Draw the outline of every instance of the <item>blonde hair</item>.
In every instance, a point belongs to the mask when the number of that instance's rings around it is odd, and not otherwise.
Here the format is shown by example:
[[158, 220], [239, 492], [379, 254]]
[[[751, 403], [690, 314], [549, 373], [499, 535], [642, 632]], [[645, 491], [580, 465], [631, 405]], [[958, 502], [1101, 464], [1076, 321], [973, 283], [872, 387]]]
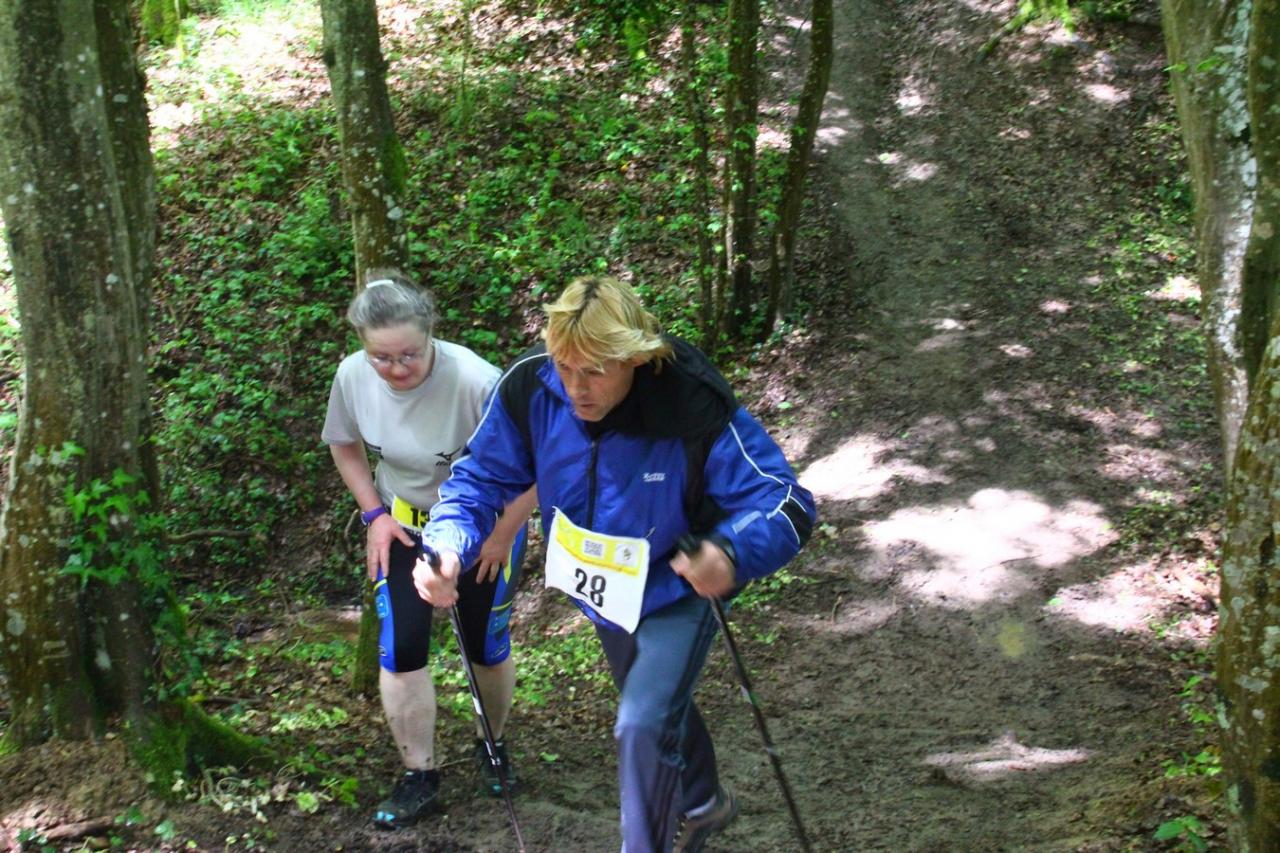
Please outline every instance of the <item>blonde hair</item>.
[[645, 309], [631, 287], [611, 277], [583, 276], [572, 281], [556, 301], [544, 308], [548, 321], [541, 335], [553, 359], [568, 353], [599, 364], [612, 360], [627, 361], [639, 359], [643, 362], [656, 361], [660, 369], [662, 360], [672, 357], [671, 344], [663, 338], [657, 319]]

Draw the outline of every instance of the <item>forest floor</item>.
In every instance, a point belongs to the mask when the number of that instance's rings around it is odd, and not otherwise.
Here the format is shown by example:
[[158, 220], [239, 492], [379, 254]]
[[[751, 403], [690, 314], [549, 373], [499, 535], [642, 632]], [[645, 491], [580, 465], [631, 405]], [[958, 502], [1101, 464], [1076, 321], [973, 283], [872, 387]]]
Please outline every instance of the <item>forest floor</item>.
[[[1015, 8], [981, 0], [850, 0], [837, 7], [836, 61], [819, 141], [811, 215], [800, 271], [811, 315], [737, 383], [745, 403], [768, 424], [819, 501], [820, 526], [780, 594], [732, 620], [815, 850], [830, 851], [1102, 851], [1175, 849], [1154, 836], [1161, 823], [1196, 818], [1206, 847], [1221, 848], [1221, 831], [1195, 759], [1212, 735], [1187, 718], [1205, 699], [1208, 642], [1214, 626], [1218, 451], [1201, 354], [1185, 342], [1198, 322], [1196, 295], [1177, 252], [1143, 243], [1137, 211], [1175, 169], [1176, 153], [1144, 144], [1149, 128], [1172, 121], [1155, 16], [1067, 35], [1060, 27], [1035, 27], [1005, 39], [985, 62], [974, 57]], [[349, 708], [343, 743], [362, 752], [357, 808], [327, 803], [314, 815], [271, 800], [256, 810], [212, 779], [201, 802], [154, 801], [113, 740], [99, 746], [51, 745], [0, 764], [0, 815], [12, 841], [21, 827], [41, 827], [50, 845], [67, 849], [116, 833], [133, 849], [514, 850], [502, 803], [473, 796], [466, 722], [443, 715], [438, 737], [445, 764], [448, 814], [397, 834], [372, 831], [365, 818], [395, 766], [377, 709], [346, 696], [341, 678], [318, 675], [316, 693]], [[515, 806], [530, 851], [611, 851], [619, 842], [608, 692], [585, 687], [582, 701], [516, 708], [509, 726], [524, 786]], [[796, 851], [787, 811], [725, 654], [715, 649], [698, 694], [742, 815], [708, 850]], [[530, 570], [517, 610], [517, 639], [564, 628], [568, 607], [540, 591]], [[262, 642], [285, 643], [309, 619], [279, 619]], [[145, 834], [109, 820], [134, 806], [149, 822]], [[96, 818], [106, 825], [67, 830], [74, 840], [59, 842], [53, 828]], [[769, 31], [785, 57], [793, 30]]]

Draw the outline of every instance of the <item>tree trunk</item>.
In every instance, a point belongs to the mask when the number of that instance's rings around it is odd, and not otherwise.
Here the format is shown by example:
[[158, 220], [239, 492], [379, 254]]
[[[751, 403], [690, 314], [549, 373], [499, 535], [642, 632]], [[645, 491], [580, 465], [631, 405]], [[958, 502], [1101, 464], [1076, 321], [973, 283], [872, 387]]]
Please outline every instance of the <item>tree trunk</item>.
[[[23, 351], [23, 391], [8, 491], [0, 519], [0, 597], [4, 602], [4, 640], [0, 648], [12, 708], [5, 740], [18, 747], [50, 737], [83, 738], [101, 732], [108, 715], [122, 715], [131, 749], [163, 787], [197, 755], [211, 764], [257, 760], [270, 756], [260, 743], [236, 734], [185, 702], [156, 703], [157, 651], [148, 610], [135, 572], [113, 584], [92, 574], [84, 587], [64, 571], [72, 538], [79, 533], [66, 497], [96, 479], [110, 481], [117, 469], [134, 474], [153, 508], [159, 484], [151, 448], [146, 360], [148, 287], [155, 241], [155, 192], [142, 78], [135, 61], [127, 0], [81, 0], [56, 4], [40, 0], [0, 0], [0, 181], [0, 199], [14, 275]], [[132, 521], [123, 510], [111, 519], [114, 532]]]
[[180, 34], [180, 20], [189, 13], [188, 4], [185, 0], [141, 0], [139, 18], [143, 37], [148, 41], [170, 46], [177, 42]]
[[[14, 273], [24, 355], [23, 392], [8, 494], [0, 524], [0, 590], [5, 598], [7, 643], [1, 649], [14, 708], [9, 736], [17, 743], [33, 743], [49, 735], [84, 737], [99, 729], [104, 714], [121, 709], [136, 720], [146, 704], [155, 656], [149, 627], [134, 584], [92, 584], [84, 591], [61, 571], [72, 530], [64, 492], [121, 469], [143, 475], [148, 486], [155, 486], [148, 438], [145, 307], [154, 241], [154, 185], [141, 76], [134, 61], [126, 0], [51, 4], [37, 0], [6, 0], [0, 4], [0, 92], [0, 193]], [[83, 454], [66, 452], [74, 444]]]
[[1242, 337], [1245, 365], [1251, 381], [1259, 368], [1272, 324], [1276, 316], [1277, 291], [1280, 287], [1280, 241], [1275, 238], [1280, 225], [1280, 51], [1280, 4], [1275, 0], [1254, 0], [1248, 55], [1248, 98], [1251, 120], [1250, 139], [1257, 168], [1257, 184], [1249, 238], [1243, 264]]
[[755, 300], [751, 262], [753, 251], [756, 207], [755, 162], [758, 110], [757, 46], [759, 26], [759, 0], [731, 0], [729, 7], [729, 82], [726, 88], [727, 141], [728, 149], [725, 165], [725, 184], [727, 220], [725, 229], [726, 251], [731, 295], [726, 327], [731, 335], [737, 336], [751, 313]]
[[[1250, 25], [1248, 0], [1163, 0], [1163, 24], [1169, 59], [1175, 70], [1172, 75], [1173, 89], [1186, 146], [1195, 195], [1198, 268], [1209, 352], [1209, 367], [1224, 446], [1224, 470], [1229, 480], [1237, 438], [1248, 400], [1248, 380], [1241, 324], [1244, 317], [1242, 270], [1254, 204], [1254, 161], [1250, 140], [1246, 85], [1246, 55]], [[1265, 341], [1265, 319], [1262, 326], [1251, 334]]]
[[[1228, 500], [1228, 523], [1221, 581], [1217, 683], [1222, 705], [1222, 759], [1227, 792], [1231, 848], [1240, 851], [1280, 850], [1280, 725], [1275, 717], [1280, 711], [1280, 576], [1277, 572], [1276, 543], [1280, 528], [1280, 318], [1274, 308], [1280, 281], [1280, 104], [1280, 73], [1275, 60], [1280, 43], [1280, 0], [1255, 0], [1249, 47], [1249, 99], [1252, 143], [1257, 165], [1257, 194], [1244, 264], [1243, 337], [1251, 381], [1249, 413], [1241, 431]], [[1270, 338], [1265, 349], [1257, 344], [1256, 327], [1269, 318]]]
[[810, 40], [810, 61], [796, 117], [790, 135], [787, 170], [775, 233], [771, 242], [771, 260], [768, 278], [768, 309], [764, 334], [768, 334], [774, 324], [782, 321], [792, 306], [795, 240], [804, 194], [805, 180], [828, 86], [833, 58], [833, 0], [813, 0]]
[[681, 62], [684, 79], [684, 92], [688, 119], [691, 125], [694, 150], [695, 213], [694, 218], [698, 259], [697, 277], [701, 301], [701, 329], [706, 345], [713, 346], [718, 335], [716, 301], [713, 288], [714, 260], [710, 231], [711, 227], [711, 170], [707, 118], [703, 103], [697, 65], [697, 2], [687, 0], [683, 7], [681, 26]]
[[324, 60], [328, 69], [341, 143], [344, 176], [350, 198], [353, 227], [357, 288], [363, 285], [366, 270], [381, 266], [406, 268], [408, 256], [402, 206], [407, 167], [403, 150], [396, 134], [385, 80], [386, 66], [379, 46], [380, 35], [375, 0], [321, 0], [324, 35]]
[[1280, 584], [1276, 552], [1280, 499], [1280, 328], [1278, 324], [1259, 371], [1246, 422], [1242, 428], [1228, 505], [1228, 526], [1223, 558], [1218, 639], [1217, 681], [1223, 714], [1222, 759], [1230, 818], [1231, 849], [1239, 851], [1270, 851], [1280, 849], [1280, 707]]

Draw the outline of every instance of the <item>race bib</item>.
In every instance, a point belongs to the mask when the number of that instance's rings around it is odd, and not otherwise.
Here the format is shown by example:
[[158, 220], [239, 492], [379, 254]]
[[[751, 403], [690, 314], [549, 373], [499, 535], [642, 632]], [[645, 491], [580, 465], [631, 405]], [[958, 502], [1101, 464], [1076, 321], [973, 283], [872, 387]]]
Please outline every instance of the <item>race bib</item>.
[[639, 621], [649, 563], [649, 542], [645, 539], [600, 534], [573, 524], [557, 507], [548, 537], [545, 573], [546, 585], [561, 590], [589, 607], [599, 615], [629, 632], [633, 632]]
[[391, 512], [392, 517], [403, 526], [419, 532], [429, 517], [429, 510], [420, 509], [396, 496], [392, 501]]

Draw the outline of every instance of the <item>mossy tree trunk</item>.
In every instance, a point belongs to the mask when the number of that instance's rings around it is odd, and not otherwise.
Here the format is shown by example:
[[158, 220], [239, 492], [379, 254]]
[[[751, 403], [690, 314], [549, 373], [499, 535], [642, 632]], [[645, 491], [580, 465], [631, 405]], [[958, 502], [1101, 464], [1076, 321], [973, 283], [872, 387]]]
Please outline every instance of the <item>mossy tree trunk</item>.
[[[158, 706], [155, 693], [158, 655], [146, 605], [135, 574], [115, 584], [91, 578], [84, 587], [62, 571], [75, 530], [65, 494], [121, 469], [137, 476], [137, 486], [154, 501], [159, 486], [150, 443], [146, 318], [155, 236], [154, 180], [142, 79], [135, 60], [127, 0], [79, 0], [55, 4], [40, 0], [0, 0], [0, 173], [0, 199], [15, 282], [23, 352], [23, 390], [8, 490], [0, 520], [0, 597], [4, 602], [4, 639], [0, 652], [7, 678], [11, 712], [6, 738], [19, 747], [54, 736], [74, 740], [102, 733], [109, 719], [121, 719], [135, 754], [181, 770], [193, 748], [241, 760], [257, 751], [249, 740], [230, 736], [189, 705]], [[129, 523], [123, 512], [112, 522]]]
[[1222, 704], [1222, 759], [1228, 803], [1231, 849], [1238, 851], [1272, 851], [1280, 849], [1280, 573], [1276, 545], [1280, 530], [1280, 329], [1277, 325], [1259, 372], [1251, 404], [1241, 434], [1228, 506], [1228, 529], [1223, 558], [1217, 668], [1218, 693]]
[[155, 42], [165, 45], [172, 45], [178, 41], [181, 19], [189, 13], [189, 4], [183, 0], [141, 0], [139, 16], [143, 37], [150, 42]]
[[1250, 142], [1256, 165], [1257, 178], [1253, 212], [1242, 272], [1242, 345], [1246, 370], [1251, 380], [1260, 368], [1270, 329], [1277, 315], [1277, 296], [1280, 289], [1280, 240], [1275, 238], [1280, 226], [1280, 3], [1275, 0], [1253, 0], [1252, 23], [1249, 34], [1247, 83], [1250, 118]]
[[406, 268], [408, 257], [402, 205], [405, 188], [407, 166], [403, 149], [396, 135], [386, 82], [386, 63], [382, 55], [375, 0], [321, 0], [324, 35], [324, 56], [338, 119], [344, 175], [352, 214], [357, 287], [363, 286], [365, 270], [380, 266]]
[[[1209, 354], [1209, 367], [1224, 447], [1224, 471], [1229, 478], [1237, 438], [1248, 400], [1248, 378], [1244, 349], [1245, 327], [1251, 321], [1244, 316], [1242, 274], [1254, 202], [1254, 164], [1246, 90], [1246, 63], [1251, 3], [1247, 0], [1162, 0], [1164, 33], [1170, 63], [1174, 68], [1171, 79], [1194, 187], [1198, 271]], [[1259, 331], [1265, 341], [1265, 318], [1253, 318], [1262, 324]]]
[[756, 186], [755, 159], [758, 118], [758, 53], [757, 46], [760, 17], [759, 0], [729, 0], [729, 38], [728, 83], [726, 87], [727, 147], [724, 187], [726, 196], [725, 257], [728, 268], [730, 296], [727, 317], [718, 325], [736, 337], [752, 312], [755, 302], [755, 287], [752, 268], [756, 219]]
[[[61, 572], [72, 527], [63, 492], [121, 469], [143, 476], [144, 488], [155, 489], [148, 437], [145, 309], [154, 243], [154, 184], [141, 76], [133, 57], [127, 4], [124, 0], [54, 4], [32, 0], [6, 0], [0, 6], [0, 121], [0, 193], [16, 287], [24, 359], [23, 392], [9, 490], [0, 524], [0, 585], [6, 604], [6, 641], [2, 651], [14, 708], [9, 736], [18, 743], [33, 743], [51, 734], [81, 738], [100, 730], [106, 715], [121, 710], [134, 722], [144, 717], [153, 673], [154, 644], [135, 584], [92, 584], [84, 590]], [[63, 452], [70, 444], [83, 448], [83, 455]]]
[[[1223, 724], [1222, 756], [1227, 795], [1231, 848], [1238, 851], [1280, 851], [1280, 563], [1275, 549], [1280, 532], [1280, 318], [1275, 309], [1280, 281], [1280, 70], [1275, 62], [1280, 44], [1280, 0], [1254, 0], [1249, 48], [1248, 99], [1251, 117], [1251, 138], [1257, 166], [1257, 190], [1243, 272], [1244, 310], [1241, 323], [1251, 389], [1247, 415], [1240, 433], [1228, 498], [1228, 519], [1221, 584], [1217, 677]], [[1269, 322], [1268, 344], [1259, 346], [1256, 327]]]
[[810, 57], [804, 86], [790, 135], [787, 168], [777, 222], [770, 244], [771, 252], [768, 279], [768, 309], [764, 331], [766, 335], [791, 310], [794, 275], [794, 254], [796, 238], [805, 191], [805, 181], [828, 87], [833, 59], [834, 25], [832, 0], [814, 0], [812, 7], [810, 39]]

